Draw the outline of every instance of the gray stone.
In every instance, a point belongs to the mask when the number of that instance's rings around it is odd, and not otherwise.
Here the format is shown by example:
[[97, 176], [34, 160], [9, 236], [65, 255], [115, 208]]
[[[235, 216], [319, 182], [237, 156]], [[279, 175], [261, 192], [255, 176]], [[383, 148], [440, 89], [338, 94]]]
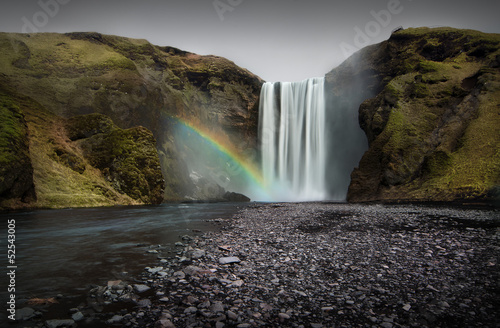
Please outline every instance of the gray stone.
[[141, 307], [149, 307], [153, 304], [152, 303], [149, 299], [141, 299], [140, 301], [139, 299], [138, 306]]
[[286, 320], [290, 319], [290, 315], [289, 315], [285, 313], [279, 313], [278, 316], [281, 320]]
[[107, 321], [108, 324], [112, 324], [121, 322], [123, 318], [123, 316], [119, 315], [114, 315], [112, 318]]
[[203, 269], [197, 266], [191, 265], [189, 265], [183, 269], [183, 271], [185, 274], [186, 275], [191, 275], [191, 276], [199, 274]]
[[172, 275], [176, 278], [180, 279], [184, 279], [186, 275], [185, 274], [183, 271], [178, 271], [176, 272]]
[[35, 316], [35, 311], [31, 308], [27, 307], [17, 310], [15, 316], [16, 320], [28, 320], [33, 317]]
[[134, 288], [137, 293], [142, 293], [147, 291], [150, 290], [150, 287], [146, 285], [142, 284], [136, 284], [135, 283]]
[[69, 327], [74, 325], [75, 323], [75, 321], [71, 319], [66, 319], [62, 320], [56, 319], [52, 319], [54, 320], [47, 320], [45, 323], [48, 328], [52, 328]]
[[238, 319], [238, 315], [232, 311], [230, 310], [228, 310], [227, 313], [228, 318], [235, 321]]
[[198, 259], [205, 257], [206, 253], [204, 250], [199, 249], [195, 249], [192, 253], [191, 255], [193, 257], [191, 258]]
[[237, 281], [233, 281], [230, 286], [231, 287], [240, 287], [244, 284], [243, 280], [235, 280]]
[[149, 268], [149, 267], [145, 269], [147, 269], [149, 273], [153, 274], [157, 274], [158, 273], [164, 269], [163, 267], [159, 267]]
[[217, 301], [211, 305], [210, 310], [215, 313], [222, 312], [224, 311], [224, 307], [222, 303], [223, 302]]
[[80, 321], [84, 319], [84, 315], [79, 311], [77, 312], [72, 315], [72, 319], [76, 322]]
[[237, 257], [223, 257], [219, 259], [219, 263], [224, 265], [225, 264], [239, 263], [242, 261]]
[[155, 328], [176, 328], [176, 327], [172, 322], [171, 320], [167, 319], [159, 319], [155, 324]]
[[195, 307], [189, 307], [185, 309], [184, 312], [184, 313], [188, 314], [191, 313], [195, 313], [197, 312], [197, 308]]

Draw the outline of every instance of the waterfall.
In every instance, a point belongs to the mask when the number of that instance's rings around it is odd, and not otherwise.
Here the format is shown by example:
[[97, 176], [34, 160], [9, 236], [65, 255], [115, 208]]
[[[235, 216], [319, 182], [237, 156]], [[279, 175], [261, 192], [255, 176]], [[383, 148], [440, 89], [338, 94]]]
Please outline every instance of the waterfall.
[[273, 201], [290, 201], [323, 200], [328, 197], [325, 175], [326, 175], [326, 141], [325, 128], [326, 122], [325, 111], [324, 78], [312, 78], [299, 82], [289, 82], [265, 83], [262, 88], [259, 115], [259, 132], [261, 152], [262, 173]]

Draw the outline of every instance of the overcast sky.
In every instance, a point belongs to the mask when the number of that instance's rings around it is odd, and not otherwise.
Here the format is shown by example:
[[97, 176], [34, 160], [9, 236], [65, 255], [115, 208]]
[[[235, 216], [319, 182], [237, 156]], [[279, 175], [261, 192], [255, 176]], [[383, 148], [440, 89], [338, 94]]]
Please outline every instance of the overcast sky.
[[57, 32], [90, 31], [136, 38], [144, 38], [157, 45], [177, 47], [190, 52], [223, 56], [256, 74], [267, 81], [298, 81], [310, 77], [322, 76], [339, 64], [353, 51], [363, 46], [385, 40], [395, 27], [444, 26], [473, 29], [500, 34], [500, 1], [484, 0], [467, 1], [455, 0], [374, 0], [337, 2], [329, 0], [287, 0], [104, 0], [11, 0], [0, 3], [0, 32]]

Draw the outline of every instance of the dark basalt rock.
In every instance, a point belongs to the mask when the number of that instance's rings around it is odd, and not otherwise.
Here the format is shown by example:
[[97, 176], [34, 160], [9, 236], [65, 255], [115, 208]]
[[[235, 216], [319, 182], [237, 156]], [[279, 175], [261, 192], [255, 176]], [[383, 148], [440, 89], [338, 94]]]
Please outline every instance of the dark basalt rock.
[[226, 192], [224, 196], [224, 200], [231, 202], [249, 202], [251, 199], [244, 195], [239, 193], [231, 192]]

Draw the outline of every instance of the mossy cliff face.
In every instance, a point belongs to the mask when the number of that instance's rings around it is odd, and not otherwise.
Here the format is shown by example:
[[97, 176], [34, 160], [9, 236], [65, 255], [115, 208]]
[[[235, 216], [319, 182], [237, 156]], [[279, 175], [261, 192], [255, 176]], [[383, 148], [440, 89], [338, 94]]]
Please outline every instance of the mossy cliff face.
[[[239, 152], [256, 146], [256, 138], [258, 110], [258, 97], [262, 81], [256, 76], [223, 58], [212, 56], [201, 56], [169, 47], [157, 47], [144, 40], [137, 40], [94, 33], [48, 34], [12, 34], [0, 33], [0, 70], [4, 81], [21, 95], [29, 97], [56, 117], [68, 119], [76, 116], [97, 113], [105, 115], [119, 128], [124, 129], [143, 126], [153, 132], [165, 182], [164, 197], [168, 200], [179, 200], [190, 194], [194, 187], [182, 158], [181, 150], [169, 123], [171, 118], [175, 117], [217, 132]], [[109, 161], [105, 163], [96, 159], [95, 165], [115, 165]], [[111, 169], [107, 177], [113, 180], [115, 171]], [[116, 180], [114, 186], [126, 187]]]
[[29, 145], [28, 128], [22, 110], [18, 104], [18, 100], [12, 97], [6, 90], [0, 89], [0, 202], [9, 201], [12, 207], [19, 202], [26, 202], [33, 201], [35, 197], [33, 181], [33, 169], [29, 152]]
[[50, 208], [148, 204], [162, 202], [164, 185], [157, 152], [155, 147], [156, 143], [151, 132], [141, 127], [124, 130], [114, 125], [109, 118], [98, 114], [76, 117], [68, 120], [53, 114], [44, 107], [28, 97], [19, 95], [11, 89], [2, 87], [6, 92], [2, 97], [2, 119], [0, 123], [3, 141], [7, 140], [7, 149], [2, 147], [2, 187], [2, 196], [0, 200], [0, 208], [23, 208], [27, 207]]
[[[89, 115], [73, 117], [67, 121], [66, 127], [70, 140], [76, 141], [76, 145], [80, 148], [85, 159], [94, 167], [99, 169], [105, 178], [115, 190], [130, 197], [135, 200], [147, 204], [157, 204], [163, 202], [163, 194], [164, 182], [161, 170], [159, 158], [156, 149], [156, 142], [151, 132], [143, 127], [136, 127], [124, 130], [116, 127], [108, 117], [101, 114], [89, 114]], [[69, 158], [68, 163], [76, 162]], [[73, 165], [78, 170], [80, 165]]]
[[[348, 195], [348, 201], [395, 200], [420, 200], [447, 201], [473, 199], [492, 199], [498, 191], [500, 178], [500, 35], [445, 28], [432, 29], [421, 28], [397, 31], [388, 41], [363, 49], [326, 76], [331, 81], [352, 81], [359, 79], [365, 80], [363, 92], [375, 94], [363, 102], [359, 108], [359, 123], [367, 136], [369, 148], [352, 174]], [[336, 93], [337, 89], [331, 88], [329, 92]]]

